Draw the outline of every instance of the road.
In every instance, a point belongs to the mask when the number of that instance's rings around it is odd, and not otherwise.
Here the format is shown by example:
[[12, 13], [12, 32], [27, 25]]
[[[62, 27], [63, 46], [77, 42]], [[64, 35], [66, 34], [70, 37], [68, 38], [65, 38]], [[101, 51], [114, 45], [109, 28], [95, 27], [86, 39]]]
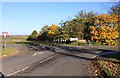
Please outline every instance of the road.
[[3, 58], [2, 61], [2, 65], [3, 71], [2, 71], [5, 76], [90, 76], [91, 74], [91, 73], [88, 69], [87, 65], [89, 65], [89, 61], [93, 59], [96, 56], [101, 53], [107, 52], [112, 50], [106, 50], [103, 48], [85, 47], [63, 47], [57, 46], [59, 47], [54, 47], [54, 52], [50, 50], [42, 49], [41, 47], [37, 46], [31, 46], [21, 45], [15, 44], [17, 45], [8, 45], [8, 47], [12, 47], [16, 48], [20, 51], [19, 54], [16, 55], [11, 57]]
[[[11, 57], [3, 58], [2, 61], [2, 67], [3, 71], [2, 71], [5, 76], [6, 74], [6, 76], [11, 74], [12, 76], [12, 73], [20, 70], [34, 63], [34, 62], [42, 60], [44, 58], [46, 58], [54, 54], [53, 52], [45, 51], [47, 50], [42, 51], [33, 49], [33, 47], [20, 45], [10, 45], [7, 47], [12, 47], [16, 48], [20, 51], [19, 54], [16, 55]], [[42, 54], [36, 54], [36, 55], [34, 54], [38, 52]]]
[[62, 55], [58, 55], [56, 56], [51, 60], [41, 65], [40, 63], [37, 63], [37, 65], [34, 65], [26, 70], [20, 73], [16, 74], [18, 76], [27, 76], [25, 75], [30, 76], [89, 76], [89, 74], [87, 68], [85, 67], [87, 64], [88, 63], [84, 60], [80, 60], [79, 58], [75, 58], [68, 56]]

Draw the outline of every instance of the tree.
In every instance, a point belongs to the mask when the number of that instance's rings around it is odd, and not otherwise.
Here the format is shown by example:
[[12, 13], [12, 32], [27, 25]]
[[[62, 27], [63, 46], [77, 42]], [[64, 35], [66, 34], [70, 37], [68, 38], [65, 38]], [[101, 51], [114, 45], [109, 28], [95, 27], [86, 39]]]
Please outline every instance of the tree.
[[37, 31], [35, 30], [34, 30], [31, 35], [31, 38], [37, 38], [38, 34], [39, 35]]
[[63, 27], [59, 27], [56, 32], [56, 36], [54, 38], [58, 40], [59, 39], [68, 40], [69, 38], [69, 37], [64, 28]]
[[109, 14], [120, 14], [120, 1], [118, 2], [113, 3], [113, 5], [114, 6], [110, 7]]
[[34, 30], [31, 35], [26, 39], [29, 40], [36, 40], [36, 39], [39, 35], [39, 33], [35, 30]]
[[75, 37], [79, 38], [80, 39], [87, 39], [87, 41], [90, 37], [90, 36], [89, 32], [90, 34], [89, 27], [90, 26], [94, 23], [92, 23], [92, 20], [96, 15], [97, 14], [92, 11], [90, 12], [81, 11], [79, 12], [75, 15], [75, 19], [74, 17], [73, 19], [68, 21], [69, 20], [65, 21], [62, 20], [60, 24], [62, 28], [62, 32], [63, 31], [65, 32], [63, 34], [67, 36], [68, 38]]
[[49, 31], [49, 27], [50, 26], [46, 25], [42, 27], [40, 32], [42, 33], [47, 32]]
[[47, 26], [43, 26], [43, 27], [40, 32], [41, 32], [41, 33], [38, 38], [38, 40], [44, 41], [48, 40], [46, 41], [53, 41], [53, 38], [56, 36], [57, 32], [56, 34], [58, 27], [59, 29], [59, 26], [54, 24], [50, 25], [52, 26], [45, 25]]
[[97, 41], [103, 43], [105, 43], [107, 45], [113, 45], [117, 42], [115, 42], [118, 37], [118, 33], [117, 29], [118, 31], [118, 26], [119, 20], [117, 19], [118, 17], [119, 16], [114, 14], [110, 15], [106, 14], [102, 14], [97, 16], [93, 19], [94, 26], [92, 26], [90, 27], [91, 33], [90, 31], [91, 35], [91, 40], [96, 42]]
[[78, 23], [81, 23], [83, 28], [83, 36], [85, 40], [86, 38], [87, 42], [90, 38], [90, 30], [89, 29], [91, 25], [93, 25], [92, 19], [98, 14], [93, 11], [88, 12], [82, 11], [80, 11], [80, 13], [79, 11], [75, 17], [79, 20], [82, 20]]
[[76, 38], [83, 39], [83, 35], [84, 25], [82, 23], [80, 19], [75, 18], [73, 19], [67, 23], [65, 27], [64, 28], [64, 29], [69, 36], [70, 39], [71, 37]]
[[58, 25], [52, 24], [53, 25], [49, 26], [48, 30], [49, 29], [47, 36], [48, 35], [52, 40], [53, 38], [56, 34], [57, 28], [58, 30]]

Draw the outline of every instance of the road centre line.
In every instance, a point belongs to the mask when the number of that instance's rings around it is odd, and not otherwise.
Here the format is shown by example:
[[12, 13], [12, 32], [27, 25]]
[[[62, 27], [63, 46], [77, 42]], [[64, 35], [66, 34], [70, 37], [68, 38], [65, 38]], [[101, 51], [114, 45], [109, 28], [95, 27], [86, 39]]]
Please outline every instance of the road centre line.
[[60, 54], [56, 54], [42, 61], [40, 61], [40, 64], [45, 62], [53, 58], [55, 56]]

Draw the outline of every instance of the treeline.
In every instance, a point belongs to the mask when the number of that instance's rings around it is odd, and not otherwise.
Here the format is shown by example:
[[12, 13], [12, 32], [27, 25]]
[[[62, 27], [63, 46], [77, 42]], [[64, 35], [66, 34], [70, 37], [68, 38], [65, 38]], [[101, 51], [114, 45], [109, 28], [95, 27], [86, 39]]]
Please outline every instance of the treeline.
[[100, 42], [101, 44], [110, 45], [115, 45], [119, 37], [118, 35], [119, 31], [119, 27], [118, 27], [120, 23], [119, 19], [120, 15], [119, 13], [120, 11], [120, 7], [119, 5], [120, 3], [117, 4], [111, 8], [108, 14], [98, 14], [92, 11], [90, 12], [81, 11], [77, 13], [73, 19], [65, 21], [63, 20], [58, 24], [60, 25], [52, 24], [51, 26], [45, 25], [47, 26], [43, 26], [43, 27], [39, 33], [35, 30], [33, 32], [29, 37], [27, 40], [44, 41], [51, 41], [49, 42], [60, 40], [69, 40], [69, 38], [77, 38], [81, 40], [81, 39], [85, 39], [86, 41], [90, 40], [92, 42]]

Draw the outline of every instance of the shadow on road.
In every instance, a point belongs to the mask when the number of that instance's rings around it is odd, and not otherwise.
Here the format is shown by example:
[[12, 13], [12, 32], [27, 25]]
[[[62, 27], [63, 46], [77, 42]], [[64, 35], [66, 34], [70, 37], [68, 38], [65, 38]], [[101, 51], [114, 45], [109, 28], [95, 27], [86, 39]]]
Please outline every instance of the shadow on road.
[[17, 44], [21, 44], [34, 46], [39, 45], [35, 43], [31, 41], [32, 42], [27, 41], [29, 42], [14, 42]]
[[120, 56], [119, 58], [120, 54], [120, 52], [113, 50], [102, 49], [96, 48], [88, 48], [90, 49], [87, 48], [83, 49], [85, 48], [72, 47], [62, 46], [58, 46], [58, 47], [66, 50], [70, 52], [72, 53], [70, 54], [79, 53], [77, 54], [82, 53], [84, 53], [84, 55], [87, 54], [85, 55], [90, 54], [94, 54], [96, 56], [95, 58], [83, 57], [74, 55], [66, 54], [67, 55], [74, 57], [75, 57], [86, 60], [96, 60], [97, 58], [96, 57], [100, 56], [98, 57], [102, 57], [105, 58], [103, 57], [108, 58], [114, 58], [120, 60]]
[[[119, 59], [120, 61], [120, 57], [118, 56], [120, 56], [120, 52], [113, 50], [101, 49], [93, 47], [91, 48], [85, 48], [88, 46], [82, 47], [84, 48], [75, 47], [61, 46], [45, 46], [45, 49], [44, 47], [37, 44], [33, 42], [15, 42], [18, 44], [23, 44], [29, 46], [28, 48], [32, 51], [39, 51], [48, 50], [52, 52], [58, 53], [64, 55], [65, 55], [77, 58], [87, 60], [94, 60], [97, 58], [90, 58], [86, 56], [84, 57], [85, 56], [80, 57], [82, 56], [77, 56], [77, 54], [82, 53], [84, 53], [84, 55], [88, 55], [87, 54], [91, 55], [95, 55], [96, 57], [99, 56], [105, 57], [108, 58], [110, 57], [111, 58]], [[53, 47], [57, 47], [63, 49], [67, 51], [69, 51], [69, 54], [68, 52], [64, 53], [66, 52], [55, 52], [55, 48]]]
[[40, 46], [37, 44], [33, 42], [16, 42], [16, 44], [22, 44], [28, 46], [27, 49], [28, 47], [30, 51], [43, 51], [44, 50], [42, 46]]
[[91, 58], [89, 58], [77, 56], [72, 54], [62, 53], [58, 52], [58, 54], [60, 54], [73, 57], [74, 58], [86, 60], [94, 60]]

